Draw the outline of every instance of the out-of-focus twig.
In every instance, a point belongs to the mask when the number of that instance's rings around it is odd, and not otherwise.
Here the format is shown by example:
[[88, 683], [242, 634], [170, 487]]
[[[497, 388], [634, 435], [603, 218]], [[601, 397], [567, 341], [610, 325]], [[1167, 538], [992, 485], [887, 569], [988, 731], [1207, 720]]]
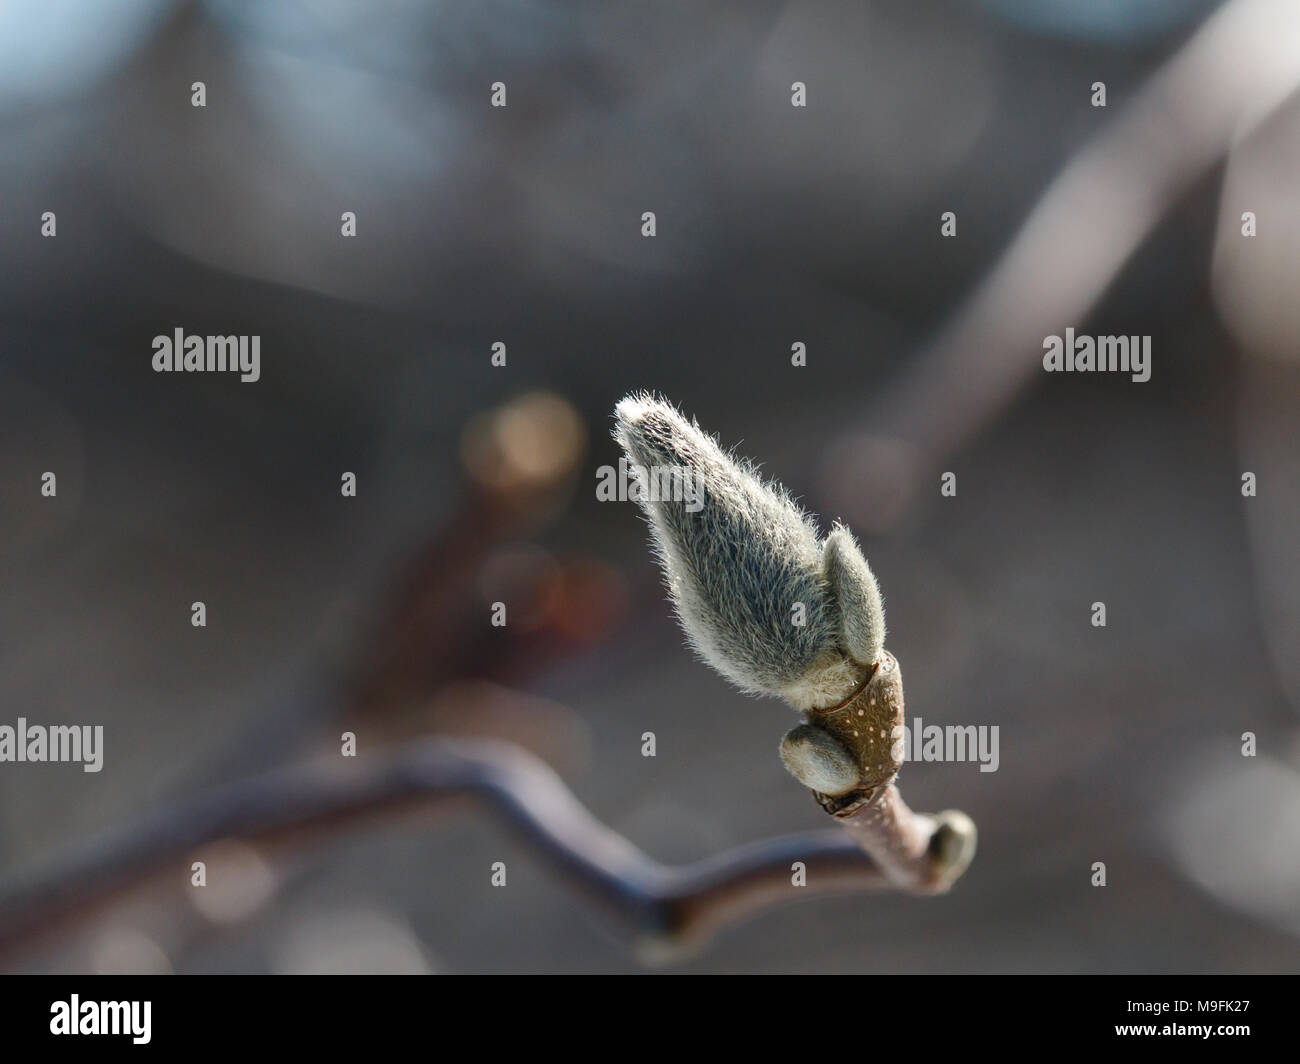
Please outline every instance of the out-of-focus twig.
[[1255, 472], [1266, 487], [1263, 497], [1241, 499], [1248, 532], [1265, 644], [1281, 687], [1294, 709], [1300, 709], [1300, 663], [1296, 655], [1297, 635], [1300, 631], [1300, 576], [1294, 564], [1296, 530], [1300, 522], [1300, 451], [1295, 413], [1300, 409], [1300, 365], [1282, 363], [1248, 352], [1244, 355], [1238, 410], [1238, 444], [1243, 468]]
[[[638, 945], [653, 959], [700, 943], [720, 927], [774, 904], [828, 893], [883, 888], [890, 885], [875, 864], [845, 831], [821, 831], [767, 839], [679, 869], [661, 865], [592, 816], [549, 767], [514, 745], [497, 741], [424, 740], [386, 754], [281, 769], [224, 787], [96, 839], [37, 879], [6, 890], [0, 900], [0, 965], [11, 971], [16, 957], [49, 936], [90, 919], [156, 876], [187, 884], [191, 859], [202, 858], [203, 848], [230, 838], [276, 853], [334, 837], [346, 829], [427, 803], [475, 797], [506, 818], [540, 855], [568, 876], [573, 885], [633, 930]], [[805, 885], [794, 886], [793, 863], [802, 862]]]
[[1294, 0], [1229, 0], [1152, 79], [1129, 106], [1070, 161], [1046, 191], [1006, 251], [970, 299], [894, 386], [882, 391], [864, 422], [872, 428], [841, 439], [827, 460], [826, 487], [839, 513], [874, 532], [884, 532], [900, 519], [935, 462], [957, 450], [1028, 383], [1041, 356], [1043, 338], [1079, 324], [1178, 195], [1300, 86], [1300, 25]]
[[[527, 539], [563, 512], [575, 485], [587, 444], [582, 418], [569, 401], [551, 392], [533, 391], [517, 395], [474, 416], [464, 430], [461, 453], [465, 477], [446, 516], [417, 550], [397, 566], [351, 645], [327, 648], [316, 680], [289, 692], [276, 709], [233, 738], [209, 766], [212, 783], [302, 758], [304, 736], [334, 739], [342, 729], [354, 731], [366, 744], [395, 743], [428, 734], [504, 735], [561, 768], [582, 761], [581, 725], [569, 710], [516, 690], [532, 673], [588, 651], [620, 626], [625, 606], [622, 582], [614, 568], [590, 555], [556, 558]], [[490, 625], [490, 594], [509, 603], [511, 624], [499, 629]], [[333, 722], [322, 730], [325, 711]]]
[[[491, 629], [481, 589], [485, 568], [502, 545], [524, 539], [562, 510], [572, 492], [587, 444], [583, 422], [571, 403], [552, 393], [532, 391], [478, 414], [464, 430], [461, 455], [467, 482], [459, 506], [415, 556], [404, 563], [380, 606], [380, 621], [363, 638], [364, 651], [348, 699], [356, 713], [375, 714], [422, 702], [449, 677], [475, 676], [508, 683], [529, 664], [585, 649], [594, 639], [555, 620], [595, 613], [606, 619], [617, 592], [606, 584], [613, 577], [591, 559], [546, 565], [537, 557], [505, 574], [512, 615], [519, 616], [525, 600], [542, 603], [543, 622], [533, 626], [516, 623], [505, 629]], [[467, 618], [481, 618], [481, 624], [466, 623]]]

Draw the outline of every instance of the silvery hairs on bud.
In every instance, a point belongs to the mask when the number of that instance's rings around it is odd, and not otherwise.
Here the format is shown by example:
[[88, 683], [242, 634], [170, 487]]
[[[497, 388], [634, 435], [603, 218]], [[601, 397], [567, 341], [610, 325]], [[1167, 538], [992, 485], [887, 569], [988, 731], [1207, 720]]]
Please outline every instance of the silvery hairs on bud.
[[[725, 453], [716, 441], [664, 399], [638, 392], [617, 403], [614, 436], [628, 455], [634, 477], [643, 485], [638, 498], [649, 519], [653, 540], [678, 617], [691, 645], [704, 660], [746, 693], [779, 695], [801, 711], [830, 705], [850, 694], [883, 649], [884, 613], [876, 581], [851, 532], [838, 524], [823, 542], [810, 519], [779, 484], [763, 480], [752, 463]], [[703, 506], [692, 513], [682, 501], [656, 497], [647, 488], [659, 469], [678, 470], [702, 489]]]

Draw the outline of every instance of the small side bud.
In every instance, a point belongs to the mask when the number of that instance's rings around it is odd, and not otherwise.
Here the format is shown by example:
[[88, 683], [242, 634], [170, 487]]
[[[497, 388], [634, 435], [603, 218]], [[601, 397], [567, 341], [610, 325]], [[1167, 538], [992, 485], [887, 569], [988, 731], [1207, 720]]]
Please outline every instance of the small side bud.
[[803, 784], [813, 790], [832, 797], [848, 793], [857, 787], [860, 779], [858, 767], [851, 755], [833, 735], [809, 723], [792, 728], [783, 739], [780, 750], [781, 759], [788, 771]]
[[930, 853], [938, 881], [945, 888], [962, 875], [973, 859], [977, 848], [977, 831], [973, 820], [963, 812], [955, 810], [946, 810], [934, 815], [936, 826], [930, 841]]
[[875, 663], [884, 647], [885, 628], [883, 605], [877, 583], [856, 541], [847, 528], [837, 525], [823, 544], [823, 567], [835, 601], [839, 607], [841, 640], [844, 650], [865, 666]]

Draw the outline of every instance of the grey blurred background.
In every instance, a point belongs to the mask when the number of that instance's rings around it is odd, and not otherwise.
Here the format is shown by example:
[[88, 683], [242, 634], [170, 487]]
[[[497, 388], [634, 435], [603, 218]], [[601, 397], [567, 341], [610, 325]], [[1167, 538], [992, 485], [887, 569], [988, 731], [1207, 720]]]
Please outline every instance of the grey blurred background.
[[[634, 388], [658, 389], [785, 483], [819, 518], [852, 523], [880, 580], [910, 712], [928, 722], [999, 725], [1001, 766], [909, 764], [900, 787], [914, 809], [963, 808], [980, 826], [980, 854], [951, 896], [822, 898], [758, 914], [672, 970], [743, 972], [1295, 971], [1300, 965], [1300, 588], [1295, 526], [1300, 510], [1300, 96], [1300, 12], [1293, 5], [1185, 0], [967, 0], [415, 3], [19, 0], [0, 9], [0, 721], [103, 723], [106, 768], [0, 764], [0, 876], [16, 882], [80, 842], [217, 783], [331, 751], [346, 726], [367, 750], [429, 734], [502, 734], [547, 757], [595, 814], [659, 860], [684, 863], [766, 835], [826, 826], [775, 755], [790, 709], [736, 694], [683, 648], [632, 504], [596, 502], [595, 469], [618, 458], [608, 432], [613, 403]], [[6, 962], [17, 971], [642, 971], [625, 942], [493, 819], [472, 813], [374, 826], [282, 860], [230, 846], [242, 893], [200, 910], [183, 888], [186, 873]], [[1059, 302], [1082, 311], [1050, 330], [1151, 335], [1153, 378], [1042, 374], [1039, 345], [951, 345], [945, 332], [1047, 201], [1076, 238], [1035, 244], [1031, 287], [1005, 286], [989, 335]], [[261, 381], [151, 372], [151, 338], [177, 328], [262, 336]], [[537, 492], [495, 481], [474, 434], [533, 395], [557, 471]], [[1151, 219], [1126, 231], [1136, 251], [1091, 283], [1079, 264], [1117, 215]], [[1223, 78], [1197, 79], [1203, 95], [1141, 95], [1191, 50]], [[1069, 169], [1097, 143], [1105, 160], [1137, 142], [1127, 182], [1101, 187], [1110, 171]], [[492, 535], [477, 535], [484, 491], [518, 496]], [[487, 627], [488, 604], [503, 596], [524, 605], [506, 637]], [[1049, 197], [1069, 173], [1102, 215]], [[494, 860], [512, 869], [507, 890], [487, 885]], [[39, 497], [43, 470], [58, 471], [58, 498]], [[1258, 213], [1259, 237], [1240, 237], [1241, 211]], [[939, 472], [957, 472], [957, 497], [939, 497]], [[358, 498], [339, 497], [342, 471], [358, 474]], [[808, 108], [790, 107], [791, 82], [808, 83]], [[957, 212], [958, 237], [940, 237], [941, 212]], [[1104, 138], [1127, 121], [1139, 129], [1116, 148]], [[194, 599], [208, 604], [208, 628], [190, 627]], [[507, 83], [508, 107], [488, 106], [494, 81]], [[642, 732], [657, 733], [658, 757], [640, 757]], [[45, 210], [57, 212], [57, 238], [39, 236]], [[508, 366], [489, 365], [492, 342], [508, 344]], [[351, 210], [359, 235], [341, 238], [339, 214]], [[644, 210], [657, 212], [656, 238], [640, 236]], [[1106, 82], [1108, 107], [1090, 106], [1093, 82]], [[1089, 624], [1095, 600], [1107, 603], [1108, 627]]]

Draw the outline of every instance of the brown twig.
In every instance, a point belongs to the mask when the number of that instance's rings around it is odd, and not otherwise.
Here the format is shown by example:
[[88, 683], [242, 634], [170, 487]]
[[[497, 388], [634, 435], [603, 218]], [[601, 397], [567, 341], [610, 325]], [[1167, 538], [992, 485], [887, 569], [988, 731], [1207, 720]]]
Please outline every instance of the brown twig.
[[[892, 654], [883, 650], [851, 695], [832, 706], [812, 710], [806, 715], [809, 723], [790, 732], [783, 743], [782, 755], [790, 772], [810, 786], [816, 801], [854, 837], [894, 887], [916, 893], [943, 893], [963, 874], [974, 856], [977, 833], [973, 822], [962, 812], [950, 810], [935, 815], [917, 814], [906, 805], [895, 783], [903, 763], [904, 697], [900, 666]], [[849, 787], [830, 786], [838, 773], [830, 765], [843, 766]]]
[[[511, 823], [542, 857], [561, 870], [578, 889], [627, 926], [649, 960], [703, 943], [714, 931], [771, 905], [817, 895], [886, 888], [893, 884], [846, 832], [820, 831], [763, 840], [684, 867], [662, 866], [593, 817], [548, 766], [508, 742], [424, 740], [385, 754], [280, 769], [221, 788], [92, 841], [39, 877], [7, 890], [0, 901], [0, 963], [12, 971], [15, 958], [52, 935], [83, 923], [157, 876], [188, 883], [189, 861], [213, 843], [232, 838], [277, 852], [327, 840], [360, 823], [452, 798], [477, 798]], [[791, 866], [802, 861], [806, 886], [794, 886]]]

